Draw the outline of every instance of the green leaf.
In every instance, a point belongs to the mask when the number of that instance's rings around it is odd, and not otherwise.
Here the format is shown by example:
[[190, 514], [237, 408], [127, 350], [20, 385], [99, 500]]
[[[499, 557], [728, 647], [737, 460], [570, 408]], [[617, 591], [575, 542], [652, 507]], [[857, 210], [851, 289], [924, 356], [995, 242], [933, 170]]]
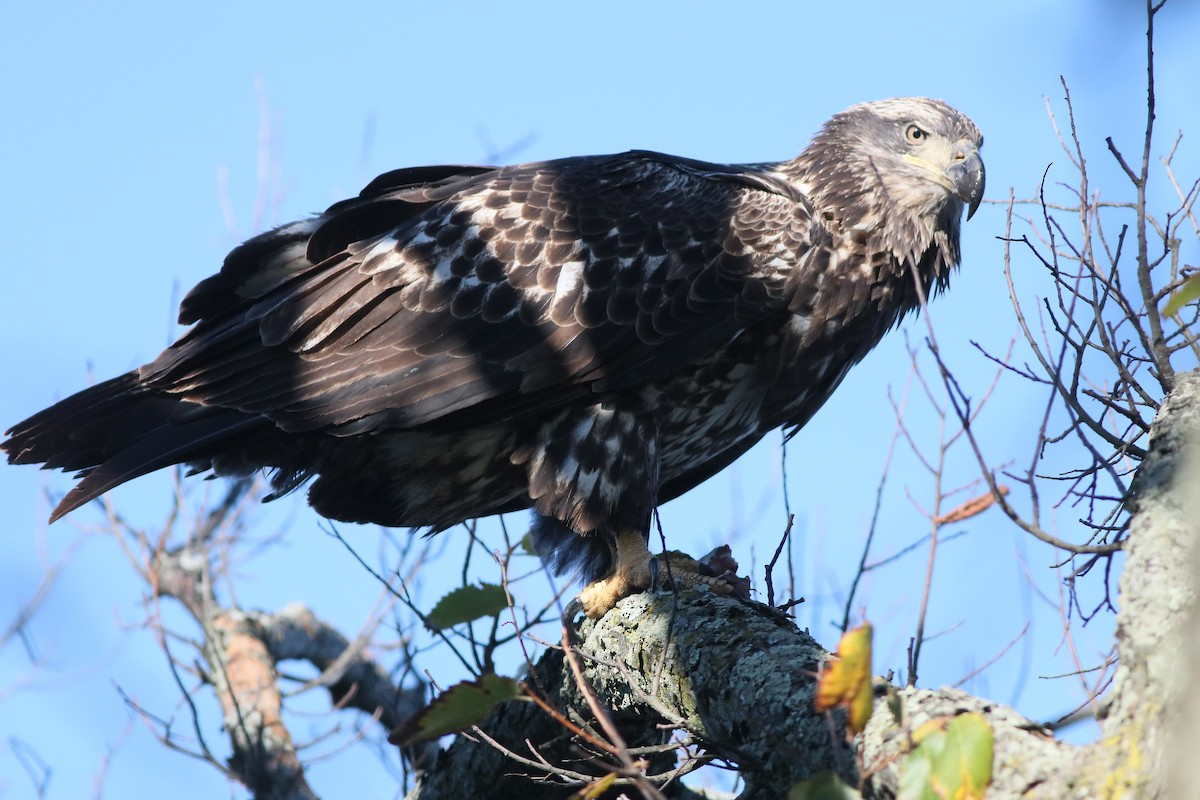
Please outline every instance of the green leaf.
[[887, 706], [891, 712], [896, 726], [904, 726], [906, 722], [906, 717], [903, 703], [900, 696], [899, 692], [892, 683], [886, 683], [886, 702]]
[[788, 800], [862, 800], [862, 795], [854, 788], [847, 785], [833, 773], [824, 772], [811, 779], [799, 782], [792, 786], [788, 794]]
[[1183, 306], [1200, 298], [1200, 272], [1189, 277], [1170, 297], [1162, 313], [1166, 316], [1172, 316], [1179, 312]]
[[954, 797], [958, 800], [980, 800], [991, 782], [993, 761], [993, 735], [988, 723], [980, 714], [971, 713], [958, 716], [947, 725], [945, 747], [939, 759], [933, 763], [932, 784], [942, 797]]
[[405, 747], [421, 741], [432, 740], [448, 734], [462, 731], [480, 722], [499, 704], [520, 697], [522, 692], [521, 684], [511, 678], [490, 674], [472, 681], [459, 683], [441, 694], [421, 712], [407, 720], [390, 733], [388, 742]]
[[497, 615], [507, 607], [507, 598], [503, 588], [494, 584], [484, 583], [479, 586], [467, 585], [454, 590], [442, 598], [427, 616], [426, 621], [429, 628], [436, 631], [445, 629], [455, 625]]
[[946, 798], [957, 800], [981, 800], [991, 782], [993, 758], [993, 736], [987, 722], [979, 713], [959, 715], [945, 724], [945, 717], [932, 720], [921, 727], [912, 737], [921, 744], [901, 761], [897, 800], [942, 800]]
[[897, 790], [897, 800], [938, 800], [931, 784], [932, 766], [930, 758], [930, 751], [925, 748], [930, 739], [938, 737], [944, 738], [944, 734], [940, 731], [927, 738], [925, 742], [903, 758], [900, 764], [900, 778]]

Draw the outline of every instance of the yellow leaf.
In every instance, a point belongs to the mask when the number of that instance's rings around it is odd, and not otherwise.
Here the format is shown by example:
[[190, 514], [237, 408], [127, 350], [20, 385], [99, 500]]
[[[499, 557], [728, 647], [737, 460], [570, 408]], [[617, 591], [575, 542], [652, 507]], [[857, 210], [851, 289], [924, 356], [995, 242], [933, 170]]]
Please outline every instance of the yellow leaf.
[[865, 728], [873, 709], [873, 696], [871, 682], [872, 642], [872, 626], [865, 622], [860, 626], [845, 633], [839, 644], [836, 659], [829, 662], [819, 677], [816, 701], [816, 710], [823, 711], [838, 707], [846, 708], [849, 712], [848, 727], [852, 733], [859, 733]]
[[572, 796], [578, 800], [596, 800], [615, 784], [617, 777], [616, 773], [610, 773], [590, 783], [578, 792]]
[[913, 733], [911, 737], [914, 743], [920, 744], [933, 733], [939, 732], [944, 730], [948, 722], [947, 717], [938, 717], [929, 720], [918, 727]]

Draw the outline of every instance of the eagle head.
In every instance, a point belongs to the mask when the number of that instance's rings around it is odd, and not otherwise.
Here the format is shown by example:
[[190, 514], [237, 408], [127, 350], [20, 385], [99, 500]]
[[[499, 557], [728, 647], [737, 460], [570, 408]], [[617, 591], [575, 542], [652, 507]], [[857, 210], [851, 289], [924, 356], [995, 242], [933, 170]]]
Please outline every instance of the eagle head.
[[909, 96], [859, 104], [831, 117], [796, 161], [792, 177], [805, 187], [818, 213], [836, 229], [876, 236], [901, 259], [917, 258], [932, 245], [943, 250], [944, 258], [938, 260], [937, 273], [944, 275], [942, 266], [957, 264], [960, 221], [965, 207], [969, 219], [978, 208], [985, 188], [985, 168], [979, 152], [984, 140], [979, 128], [967, 117], [941, 100]]
[[983, 142], [982, 134], [971, 120], [942, 101], [924, 98], [901, 98], [856, 106], [848, 111], [861, 133], [862, 155], [870, 163], [888, 164], [889, 168], [877, 172], [884, 190], [901, 207], [916, 213], [932, 214], [942, 212], [947, 205], [957, 217], [966, 202], [968, 219], [973, 215], [982, 199], [985, 182], [985, 170], [979, 151]]

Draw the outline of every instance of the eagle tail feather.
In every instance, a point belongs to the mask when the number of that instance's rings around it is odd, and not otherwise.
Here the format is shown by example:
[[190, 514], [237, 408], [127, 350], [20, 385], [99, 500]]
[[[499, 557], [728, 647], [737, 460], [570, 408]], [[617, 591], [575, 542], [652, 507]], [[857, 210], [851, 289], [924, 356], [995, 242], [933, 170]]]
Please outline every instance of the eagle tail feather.
[[262, 417], [232, 410], [200, 406], [139, 384], [136, 370], [81, 391], [15, 425], [0, 446], [11, 464], [40, 464], [44, 467], [76, 472], [82, 480], [65, 495], [49, 517], [52, 522], [122, 483], [166, 466], [204, 460], [229, 448], [231, 442], [244, 443], [243, 434], [264, 424]]

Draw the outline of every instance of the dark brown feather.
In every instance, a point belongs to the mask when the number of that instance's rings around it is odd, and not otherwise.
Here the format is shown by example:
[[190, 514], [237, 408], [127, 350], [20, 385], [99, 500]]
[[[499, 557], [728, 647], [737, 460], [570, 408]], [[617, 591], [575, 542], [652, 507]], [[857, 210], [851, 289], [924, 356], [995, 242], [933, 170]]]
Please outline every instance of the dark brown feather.
[[[943, 287], [958, 259], [959, 224], [964, 201], [974, 207], [982, 190], [981, 136], [968, 119], [939, 101], [909, 99], [856, 106], [831, 120], [799, 158], [777, 164], [719, 165], [643, 151], [502, 167], [426, 167], [391, 171], [322, 215], [257, 236], [230, 252], [219, 274], [202, 281], [182, 302], [180, 320], [195, 326], [148, 366], [78, 394], [14, 427], [3, 447], [12, 463], [40, 463], [82, 472], [84, 478], [55, 512], [56, 517], [132, 477], [176, 462], [231, 475], [268, 467], [278, 493], [310, 481], [309, 500], [319, 512], [337, 519], [442, 529], [468, 518], [533, 506], [542, 518], [534, 530], [554, 564], [579, 564], [594, 578], [608, 567], [615, 532], [646, 529], [653, 508], [719, 471], [775, 426], [801, 427], [885, 332], [919, 305], [913, 274], [927, 295]], [[904, 130], [914, 123], [960, 155], [906, 143]]]

